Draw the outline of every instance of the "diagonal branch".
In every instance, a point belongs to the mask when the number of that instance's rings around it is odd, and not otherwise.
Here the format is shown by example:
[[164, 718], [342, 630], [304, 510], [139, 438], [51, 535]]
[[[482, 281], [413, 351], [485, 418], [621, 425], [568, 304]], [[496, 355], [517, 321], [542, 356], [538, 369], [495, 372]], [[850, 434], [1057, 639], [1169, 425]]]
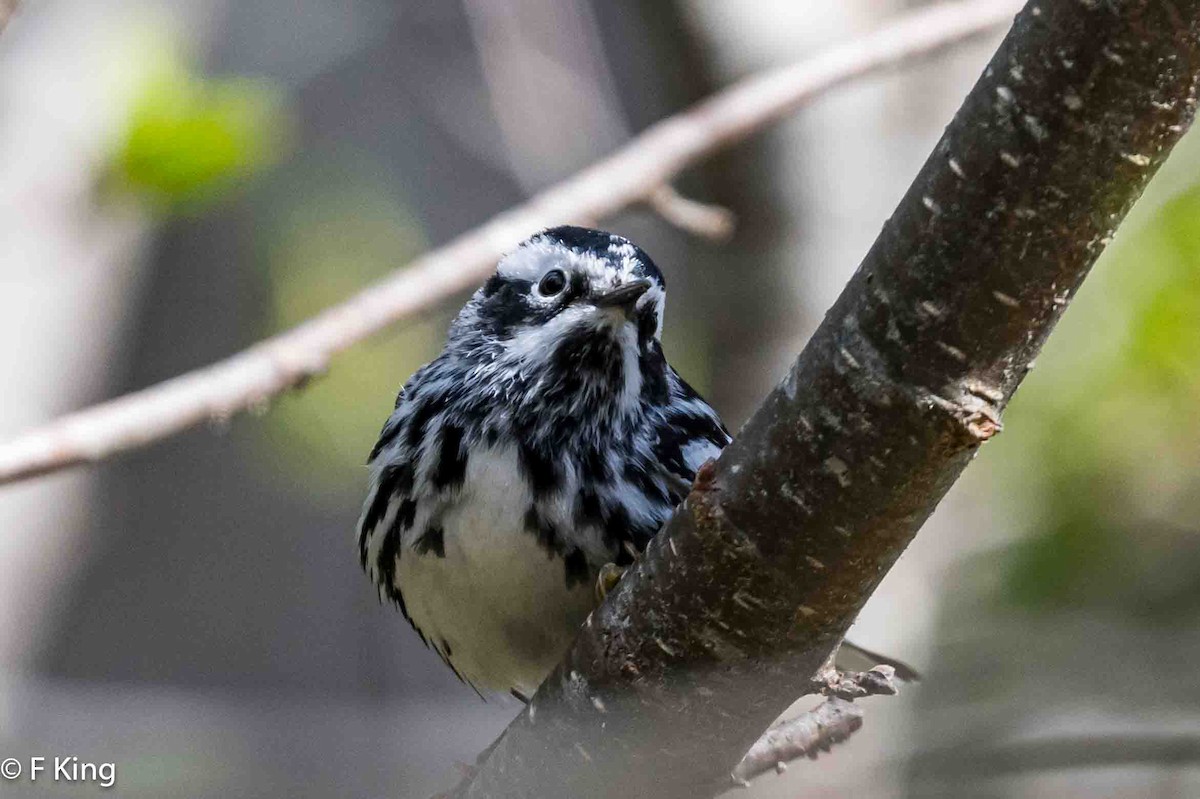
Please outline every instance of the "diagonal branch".
[[16, 12], [19, 4], [19, 0], [0, 0], [0, 34], [4, 31], [12, 17]]
[[715, 464], [703, 466], [689, 498], [601, 607], [588, 619], [567, 656], [505, 733], [459, 796], [696, 797], [724, 790], [730, 770], [783, 707], [804, 693], [875, 587], [985, 440], [1000, 430], [1000, 415], [1066, 306], [1127, 211], [1194, 117], [1200, 68], [1200, 0], [1030, 0], [864, 261], [793, 367]]
[[[860, 77], [934, 52], [1005, 23], [1020, 5], [1014, 0], [968, 0], [930, 7], [908, 15], [878, 31], [797, 64], [752, 77], [675, 116], [654, 125], [609, 158], [418, 259], [349, 300], [296, 327], [218, 363], [53, 421], [0, 446], [0, 485], [100, 459], [149, 444], [210, 420], [223, 420], [264, 403], [322, 373], [332, 357], [365, 338], [481, 282], [502, 254], [538, 228], [566, 222], [594, 222], [635, 204], [661, 202], [661, 189], [688, 166], [757, 132], [825, 92]], [[696, 208], [690, 205], [688, 221], [694, 221]]]

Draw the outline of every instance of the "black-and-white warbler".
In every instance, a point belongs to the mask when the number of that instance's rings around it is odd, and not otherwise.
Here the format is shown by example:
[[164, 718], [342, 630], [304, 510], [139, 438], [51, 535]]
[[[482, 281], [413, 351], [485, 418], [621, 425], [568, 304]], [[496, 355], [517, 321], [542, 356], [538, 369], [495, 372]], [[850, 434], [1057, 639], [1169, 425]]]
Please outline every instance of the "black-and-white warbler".
[[464, 680], [481, 691], [506, 690], [529, 697], [567, 649], [579, 625], [596, 604], [594, 584], [603, 566], [630, 564], [686, 494], [698, 468], [731, 440], [715, 411], [667, 363], [660, 343], [665, 299], [664, 277], [645, 252], [621, 236], [567, 225], [538, 233], [500, 261], [496, 273], [474, 294], [452, 323], [444, 351], [405, 384], [372, 452], [370, 488], [359, 523], [358, 556], [383, 598], [395, 602], [423, 639]]

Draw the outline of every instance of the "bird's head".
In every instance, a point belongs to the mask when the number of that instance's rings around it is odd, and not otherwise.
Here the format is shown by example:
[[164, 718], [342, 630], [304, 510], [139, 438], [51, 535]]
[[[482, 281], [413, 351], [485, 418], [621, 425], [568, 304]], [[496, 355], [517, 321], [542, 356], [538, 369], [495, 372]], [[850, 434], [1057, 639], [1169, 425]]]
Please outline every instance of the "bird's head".
[[472, 324], [503, 341], [519, 341], [528, 345], [547, 344], [571, 334], [617, 335], [626, 327], [642, 341], [660, 337], [665, 296], [663, 276], [645, 252], [622, 236], [580, 227], [560, 226], [537, 233], [501, 260], [496, 271], [467, 305]]
[[451, 328], [449, 343], [489, 351], [489, 370], [536, 379], [541, 390], [595, 393], [605, 385], [630, 403], [648, 378], [657, 384], [666, 368], [659, 343], [665, 300], [665, 285], [660, 271], [645, 252], [622, 236], [580, 227], [560, 226], [537, 233], [500, 261], [495, 273], [471, 299]]

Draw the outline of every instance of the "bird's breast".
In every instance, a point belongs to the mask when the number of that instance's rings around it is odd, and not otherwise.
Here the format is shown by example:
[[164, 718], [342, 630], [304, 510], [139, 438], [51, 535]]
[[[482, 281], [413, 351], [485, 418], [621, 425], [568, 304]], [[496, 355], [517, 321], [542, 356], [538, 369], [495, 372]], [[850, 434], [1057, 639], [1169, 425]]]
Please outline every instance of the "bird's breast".
[[[582, 550], [588, 563], [605, 561], [608, 554], [599, 534], [572, 528], [564, 490], [555, 493], [555, 498], [537, 498], [522, 470], [517, 446], [480, 447], [468, 457], [462, 486], [449, 497], [421, 503], [424, 509], [415, 521], [397, 565], [397, 579], [413, 624], [465, 679], [481, 690], [517, 690], [528, 696], [556, 663], [593, 604], [594, 586], [591, 580], [569, 579], [561, 546]], [[548, 546], [531, 523], [533, 515], [556, 526], [555, 546]], [[428, 528], [440, 529], [440, 552], [421, 544]], [[568, 464], [560, 464], [564, 485], [576, 479]]]

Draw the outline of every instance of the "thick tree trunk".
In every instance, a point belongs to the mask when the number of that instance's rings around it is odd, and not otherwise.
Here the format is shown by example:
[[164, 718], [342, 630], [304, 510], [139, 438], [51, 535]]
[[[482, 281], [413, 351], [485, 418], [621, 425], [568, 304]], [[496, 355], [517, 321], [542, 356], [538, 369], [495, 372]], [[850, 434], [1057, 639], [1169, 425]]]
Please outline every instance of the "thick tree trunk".
[[564, 662], [491, 752], [461, 796], [694, 796], [715, 793], [729, 784], [729, 771], [780, 710], [802, 693], [863, 604], [984, 440], [999, 430], [999, 416], [1076, 289], [1145, 184], [1192, 120], [1200, 58], [1200, 0], [1036, 0], [1027, 6], [868, 255], [782, 384], [774, 390], [714, 467], [704, 469], [691, 496], [603, 607], [592, 616]]

